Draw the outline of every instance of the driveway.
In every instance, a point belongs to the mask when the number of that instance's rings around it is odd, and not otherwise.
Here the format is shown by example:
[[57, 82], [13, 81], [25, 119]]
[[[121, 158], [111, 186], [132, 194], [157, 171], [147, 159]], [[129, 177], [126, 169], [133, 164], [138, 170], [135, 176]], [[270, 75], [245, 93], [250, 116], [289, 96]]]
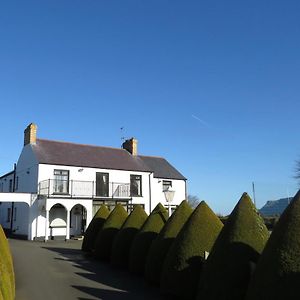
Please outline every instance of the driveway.
[[13, 256], [16, 279], [16, 300], [72, 300], [77, 299], [84, 300], [105, 299], [114, 300], [127, 299], [125, 300], [146, 299], [161, 299], [158, 289], [150, 286], [141, 278], [136, 277], [125, 271], [114, 269], [111, 265], [94, 260], [87, 259], [80, 250], [81, 246], [81, 242], [71, 240], [67, 242], [59, 241], [39, 242], [35, 242], [13, 239], [9, 239], [9, 241]]

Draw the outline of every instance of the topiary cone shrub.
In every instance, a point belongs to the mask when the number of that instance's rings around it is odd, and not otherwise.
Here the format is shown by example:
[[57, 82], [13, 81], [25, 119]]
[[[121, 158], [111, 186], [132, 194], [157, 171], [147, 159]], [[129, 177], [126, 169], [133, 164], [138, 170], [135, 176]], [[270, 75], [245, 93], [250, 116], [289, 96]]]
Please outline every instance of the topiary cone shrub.
[[100, 231], [97, 236], [95, 246], [95, 251], [94, 253], [95, 257], [104, 260], [110, 259], [112, 246], [114, 238], [125, 221], [128, 215], [124, 208], [121, 204], [117, 204], [104, 223]]
[[204, 261], [205, 253], [210, 251], [217, 237], [223, 226], [222, 222], [220, 220], [203, 200], [193, 212], [177, 236], [166, 257], [163, 267], [161, 277], [161, 290], [164, 294], [168, 294], [185, 299], [194, 299], [196, 294], [197, 286]]
[[128, 267], [130, 249], [134, 238], [146, 220], [148, 216], [144, 210], [140, 205], [137, 205], [128, 217], [120, 230], [117, 234], [115, 239], [113, 243], [111, 261], [113, 265], [121, 267]]
[[168, 213], [167, 211], [160, 202], [151, 213], [134, 239], [130, 250], [129, 263], [129, 268], [130, 272], [137, 274], [144, 274], [146, 260], [149, 249], [152, 242], [156, 237], [166, 222], [168, 218]]
[[108, 209], [105, 205], [101, 205], [100, 207], [94, 216], [88, 227], [85, 232], [83, 241], [82, 246], [82, 250], [86, 252], [91, 252], [93, 251], [95, 247], [95, 243], [98, 232], [100, 231], [105, 221], [109, 215], [109, 213], [110, 213]]
[[268, 300], [270, 299], [275, 300], [279, 299], [289, 300], [300, 299], [300, 190], [298, 192], [281, 216], [272, 233], [263, 251], [249, 286], [246, 299], [249, 300]]
[[247, 287], [251, 276], [252, 270], [262, 251], [269, 236], [269, 234], [263, 220], [259, 215], [248, 194], [244, 193], [230, 215], [226, 223], [217, 239], [207, 260], [200, 278], [199, 287], [198, 300], [215, 300], [224, 299], [239, 300], [244, 299]]
[[152, 243], [148, 255], [145, 268], [145, 278], [150, 282], [159, 284], [160, 280], [161, 272], [164, 261], [169, 250], [173, 242], [181, 229], [190, 216], [193, 210], [185, 200], [180, 204], [175, 211], [168, 220], [154, 241]]
[[0, 289], [3, 299], [7, 300], [11, 300], [15, 299], [15, 281], [13, 263], [11, 253], [7, 239], [1, 225], [0, 226]]

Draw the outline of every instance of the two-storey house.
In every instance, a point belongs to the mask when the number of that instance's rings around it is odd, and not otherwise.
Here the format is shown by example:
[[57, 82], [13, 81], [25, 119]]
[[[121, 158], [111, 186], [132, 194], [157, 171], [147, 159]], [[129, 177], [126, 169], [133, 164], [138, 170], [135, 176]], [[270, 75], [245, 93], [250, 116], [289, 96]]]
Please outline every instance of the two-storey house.
[[14, 233], [27, 236], [29, 240], [41, 237], [46, 240], [58, 236], [62, 236], [68, 239], [72, 236], [81, 235], [99, 207], [103, 203], [113, 208], [116, 203], [121, 203], [129, 212], [136, 203], [142, 205], [148, 214], [160, 202], [167, 206], [164, 190], [174, 190], [174, 197], [171, 203], [174, 207], [186, 198], [186, 178], [165, 159], [160, 157], [138, 155], [137, 140], [133, 138], [125, 141], [120, 149], [116, 148], [79, 144], [41, 139], [37, 138], [37, 126], [32, 123], [24, 130], [24, 146], [13, 171], [0, 177], [0, 222], [4, 228], [11, 229]]

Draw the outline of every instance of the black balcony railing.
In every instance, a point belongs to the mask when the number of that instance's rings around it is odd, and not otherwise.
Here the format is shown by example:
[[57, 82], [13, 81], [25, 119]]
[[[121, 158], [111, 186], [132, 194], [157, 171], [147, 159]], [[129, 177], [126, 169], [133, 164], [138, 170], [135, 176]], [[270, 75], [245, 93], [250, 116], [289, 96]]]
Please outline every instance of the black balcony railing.
[[39, 195], [45, 195], [49, 197], [71, 197], [94, 198], [130, 198], [130, 183], [121, 183], [111, 182], [107, 185], [96, 188], [96, 182], [94, 181], [60, 180], [54, 179], [50, 179], [39, 182]]

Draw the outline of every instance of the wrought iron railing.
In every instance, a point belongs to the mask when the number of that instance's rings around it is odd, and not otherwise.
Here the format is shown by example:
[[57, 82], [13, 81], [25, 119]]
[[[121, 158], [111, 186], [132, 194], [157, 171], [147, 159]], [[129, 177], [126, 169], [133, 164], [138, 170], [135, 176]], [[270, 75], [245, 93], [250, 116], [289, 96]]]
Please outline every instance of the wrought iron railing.
[[107, 186], [97, 187], [95, 181], [89, 181], [67, 180], [50, 179], [39, 182], [39, 195], [45, 195], [49, 197], [53, 197], [57, 196], [62, 197], [71, 197], [94, 198], [130, 198], [130, 183], [124, 183], [110, 182]]

